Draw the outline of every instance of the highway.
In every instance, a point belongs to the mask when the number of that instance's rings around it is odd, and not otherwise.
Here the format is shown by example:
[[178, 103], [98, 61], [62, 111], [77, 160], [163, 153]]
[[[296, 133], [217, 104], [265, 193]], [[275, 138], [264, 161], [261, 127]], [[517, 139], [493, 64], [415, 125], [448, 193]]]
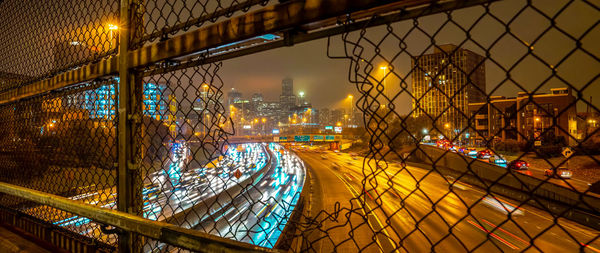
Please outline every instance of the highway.
[[[315, 242], [309, 250], [319, 252], [353, 252], [358, 249], [365, 252], [400, 252], [422, 252], [437, 251], [460, 252], [468, 250], [482, 252], [526, 251], [539, 252], [576, 252], [582, 249], [586, 252], [600, 252], [600, 242], [594, 239], [600, 236], [599, 232], [564, 219], [558, 219], [559, 226], [554, 226], [553, 217], [539, 209], [528, 206], [518, 206], [518, 203], [493, 195], [488, 195], [481, 189], [459, 182], [453, 182], [453, 178], [445, 178], [434, 172], [419, 168], [409, 166], [404, 169], [397, 163], [379, 164], [383, 169], [376, 169], [375, 162], [371, 161], [365, 164], [365, 171], [363, 175], [363, 158], [353, 160], [348, 154], [327, 152], [322, 158], [322, 154], [313, 152], [300, 152], [299, 155], [304, 161], [314, 182], [311, 199], [313, 210], [325, 209], [328, 213], [333, 213], [336, 202], [340, 202], [340, 206], [354, 211], [341, 210], [336, 220], [329, 220], [324, 213], [318, 214], [313, 211], [312, 216], [324, 221], [324, 226], [320, 229], [315, 229], [308, 239]], [[347, 201], [360, 193], [363, 185], [367, 186], [362, 207], [358, 200]], [[366, 222], [359, 217], [364, 212], [368, 213]], [[333, 163], [340, 164], [339, 170], [334, 168]], [[510, 211], [512, 220], [507, 218]], [[534, 239], [534, 245], [530, 244]]]
[[214, 214], [210, 217], [205, 217], [202, 223], [198, 225], [196, 229], [228, 238], [270, 248], [274, 246], [298, 201], [305, 179], [305, 170], [304, 165], [298, 157], [276, 144], [269, 144], [269, 152], [272, 158], [271, 167], [266, 173], [265, 177], [246, 191], [235, 198], [229, 206]]
[[[235, 147], [229, 148], [225, 155], [201, 168], [188, 168], [186, 158], [187, 149], [186, 145], [173, 145], [171, 152], [170, 163], [164, 168], [151, 173], [145, 178], [144, 187], [142, 191], [144, 217], [153, 220], [165, 220], [196, 205], [206, 199], [221, 194], [221, 192], [253, 175], [267, 164], [267, 156], [266, 149], [260, 144], [242, 144], [239, 149]], [[100, 231], [99, 225], [84, 217], [79, 217], [45, 206], [40, 206], [24, 211], [29, 212], [42, 212], [52, 214], [51, 220], [55, 224], [91, 237], [99, 238], [108, 243], [113, 243], [114, 236], [107, 236]], [[98, 191], [85, 193], [70, 198], [106, 208], [116, 208], [116, 188], [112, 187]], [[236, 170], [240, 170], [240, 177], [236, 178], [232, 175]]]
[[[167, 220], [172, 216], [194, 207], [195, 215], [186, 215], [184, 227], [192, 228], [219, 236], [251, 243], [265, 247], [273, 247], [281, 234], [300, 196], [305, 179], [305, 170], [303, 162], [295, 155], [276, 144], [269, 144], [268, 148], [260, 144], [244, 144], [242, 149], [230, 148], [223, 158], [202, 168], [186, 170], [184, 151], [173, 151], [173, 162], [166, 168], [150, 174], [143, 189], [144, 207], [144, 217], [155, 220]], [[99, 226], [88, 219], [62, 213], [63, 217], [56, 219], [55, 224], [72, 229], [86, 235], [101, 238], [106, 242], [113, 243], [115, 238], [101, 233]], [[100, 204], [107, 208], [114, 208], [116, 201], [114, 192], [110, 189], [103, 191], [77, 195], [71, 198], [94, 204]], [[241, 193], [234, 196], [223, 196], [224, 191], [258, 171], [265, 166], [271, 166], [254, 184], [245, 188]], [[176, 251], [159, 242], [149, 241], [144, 247], [144, 252], [167, 251]], [[215, 195], [217, 201], [208, 207], [196, 205]], [[233, 172], [238, 169], [242, 172], [239, 179], [232, 176]], [[266, 162], [270, 156], [271, 163]]]
[[[575, 178], [566, 179], [549, 177], [544, 174], [545, 168], [540, 168], [530, 165], [529, 170], [521, 171], [517, 170], [516, 172], [521, 173], [555, 184], [580, 192], [584, 192], [590, 195], [598, 196], [599, 195], [590, 192], [586, 192], [591, 184], [591, 182], [589, 182]], [[517, 156], [504, 156], [508, 162], [519, 159], [524, 159]], [[489, 159], [479, 159], [474, 155], [468, 155], [466, 156], [484, 162], [489, 162]], [[422, 143], [422, 145], [426, 145], [435, 147], [446, 150], [446, 149], [438, 146], [434, 143]], [[495, 164], [498, 166], [506, 168], [508, 164]], [[553, 167], [549, 162], [545, 162], [547, 168]], [[481, 148], [476, 148], [468, 147], [477, 150], [484, 150]], [[451, 152], [459, 154], [462, 154], [451, 150], [447, 152]], [[568, 163], [562, 164], [566, 168]]]

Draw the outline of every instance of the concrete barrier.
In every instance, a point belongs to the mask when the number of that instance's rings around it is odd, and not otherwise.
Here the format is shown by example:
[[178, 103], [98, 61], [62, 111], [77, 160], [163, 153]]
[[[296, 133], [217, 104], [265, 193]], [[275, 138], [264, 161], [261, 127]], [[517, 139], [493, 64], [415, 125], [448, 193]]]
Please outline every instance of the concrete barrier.
[[[297, 225], [301, 223], [303, 215], [305, 203], [304, 202], [306, 198], [306, 185], [308, 174], [304, 166], [304, 172], [305, 174], [300, 195], [284, 228], [280, 236], [276, 242], [273, 248], [282, 250], [289, 251], [294, 241], [294, 240], [298, 238], [299, 230], [300, 229]], [[296, 153], [290, 150], [289, 152]]]
[[444, 175], [448, 175], [470, 184], [486, 189], [492, 192], [515, 200], [521, 203], [526, 203], [558, 216], [566, 218], [600, 231], [600, 198], [586, 194], [530, 176], [520, 173], [511, 171], [505, 168], [432, 146], [420, 144], [412, 155], [417, 167], [423, 167], [423, 163], [427, 169], [434, 169]]

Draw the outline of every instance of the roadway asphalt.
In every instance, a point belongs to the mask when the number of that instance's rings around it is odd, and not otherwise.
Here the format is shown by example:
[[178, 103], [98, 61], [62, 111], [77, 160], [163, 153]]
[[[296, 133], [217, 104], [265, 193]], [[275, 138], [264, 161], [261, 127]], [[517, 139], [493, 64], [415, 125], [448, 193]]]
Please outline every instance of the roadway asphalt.
[[[526, 205], [518, 207], [518, 203], [496, 196], [487, 194], [481, 189], [459, 182], [450, 185], [445, 178], [434, 172], [419, 168], [409, 166], [404, 169], [397, 163], [388, 163], [387, 169], [382, 163], [383, 169], [377, 169], [374, 162], [365, 163], [365, 173], [363, 174], [363, 160], [353, 160], [348, 154], [342, 153], [337, 154], [329, 152], [324, 160], [319, 153], [302, 152], [298, 155], [304, 160], [314, 181], [312, 198], [312, 216], [322, 220], [325, 216], [316, 214], [316, 210], [325, 210], [329, 213], [333, 212], [337, 201], [341, 207], [363, 209], [355, 212], [342, 211], [336, 220], [325, 220], [321, 231], [315, 230], [309, 237], [309, 241], [316, 241], [310, 250], [320, 252], [354, 252], [358, 250], [373, 252], [423, 252], [434, 251], [462, 252], [466, 251], [489, 252], [519, 251], [538, 252], [600, 252], [600, 233], [595, 230], [564, 219], [557, 219], [559, 226], [554, 224], [554, 218], [541, 210]], [[363, 184], [366, 190], [364, 209], [357, 200], [348, 201], [361, 191]], [[369, 214], [367, 221], [360, 217], [363, 210]], [[334, 162], [342, 166], [339, 170], [332, 167]], [[512, 211], [510, 220], [506, 214]]]
[[264, 177], [242, 194], [236, 197], [225, 208], [205, 219], [195, 228], [202, 231], [228, 238], [270, 248], [274, 246], [282, 231], [297, 202], [305, 180], [305, 170], [301, 160], [296, 156], [276, 144], [271, 144], [268, 152], [272, 158], [271, 163], [271, 168], [266, 172]]
[[[589, 188], [592, 182], [587, 181], [575, 178], [567, 179], [557, 178], [553, 178], [549, 177], [544, 174], [545, 168], [539, 168], [530, 166], [529, 171], [516, 171], [540, 179], [545, 180], [551, 183], [555, 184], [571, 189], [581, 192], [586, 192]], [[515, 156], [505, 156], [508, 162], [519, 159], [519, 157]], [[423, 145], [428, 145], [436, 147], [436, 144], [428, 143]], [[489, 162], [489, 159], [478, 159], [479, 160], [485, 162]], [[554, 166], [548, 162], [547, 169]], [[586, 194], [597, 196], [599, 195], [588, 192]], [[474, 159], [477, 159], [475, 156], [468, 156]], [[482, 150], [482, 148], [476, 148], [476, 150]], [[497, 165], [499, 166], [506, 167], [506, 165]]]
[[[176, 214], [183, 212], [190, 208], [199, 204], [202, 200], [221, 193], [226, 189], [249, 177], [261, 168], [266, 165], [267, 157], [266, 149], [259, 144], [245, 144], [242, 152], [231, 148], [221, 161], [213, 161], [203, 168], [189, 168], [184, 161], [185, 157], [173, 153], [168, 166], [148, 175], [142, 192], [144, 217], [154, 220], [165, 220]], [[51, 215], [50, 222], [87, 236], [98, 238], [108, 243], [114, 243], [116, 237], [104, 234], [100, 230], [99, 225], [87, 218], [75, 216], [65, 212], [45, 206], [40, 206], [23, 211], [31, 213], [39, 213]], [[112, 187], [98, 191], [85, 193], [70, 198], [106, 208], [116, 208], [116, 189]], [[181, 222], [180, 226], [187, 227], [196, 226], [200, 218], [197, 211], [196, 215], [187, 215], [184, 221], [174, 221]], [[243, 173], [239, 179], [230, 175], [238, 168]], [[256, 165], [252, 169], [250, 164]]]

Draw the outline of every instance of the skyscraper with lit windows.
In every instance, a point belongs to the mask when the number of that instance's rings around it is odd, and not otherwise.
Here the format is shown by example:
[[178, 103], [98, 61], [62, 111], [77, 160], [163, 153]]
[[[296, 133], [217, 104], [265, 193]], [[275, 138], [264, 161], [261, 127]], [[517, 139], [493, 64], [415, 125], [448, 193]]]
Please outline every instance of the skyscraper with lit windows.
[[444, 133], [453, 136], [457, 134], [468, 126], [468, 104], [485, 101], [486, 90], [484, 57], [473, 52], [450, 44], [435, 46], [434, 52], [412, 58], [412, 93], [414, 97], [412, 103], [413, 117], [425, 117], [429, 116], [435, 120], [436, 127]]

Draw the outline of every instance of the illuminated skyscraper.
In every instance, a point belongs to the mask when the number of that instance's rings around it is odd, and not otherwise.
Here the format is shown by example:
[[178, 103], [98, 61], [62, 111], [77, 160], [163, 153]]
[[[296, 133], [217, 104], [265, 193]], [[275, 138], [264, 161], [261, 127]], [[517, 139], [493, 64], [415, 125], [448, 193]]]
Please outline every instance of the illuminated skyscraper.
[[238, 101], [241, 100], [242, 96], [242, 93], [236, 90], [234, 89], [236, 88], [232, 88], [230, 92], [227, 93], [228, 97], [228, 106], [233, 104]]
[[412, 102], [413, 116], [418, 117], [432, 117], [435, 121], [437, 128], [450, 137], [467, 127], [470, 115], [466, 114], [469, 103], [481, 102], [485, 101], [485, 90], [486, 90], [484, 57], [473, 52], [447, 43], [447, 45], [436, 46], [433, 53], [414, 57], [412, 61], [413, 70], [412, 75], [412, 91], [415, 98]]
[[282, 109], [286, 112], [291, 112], [289, 111], [293, 110], [296, 105], [296, 96], [294, 95], [293, 88], [293, 79], [289, 78], [285, 78], [282, 82], [282, 93], [280, 97], [280, 101]]

